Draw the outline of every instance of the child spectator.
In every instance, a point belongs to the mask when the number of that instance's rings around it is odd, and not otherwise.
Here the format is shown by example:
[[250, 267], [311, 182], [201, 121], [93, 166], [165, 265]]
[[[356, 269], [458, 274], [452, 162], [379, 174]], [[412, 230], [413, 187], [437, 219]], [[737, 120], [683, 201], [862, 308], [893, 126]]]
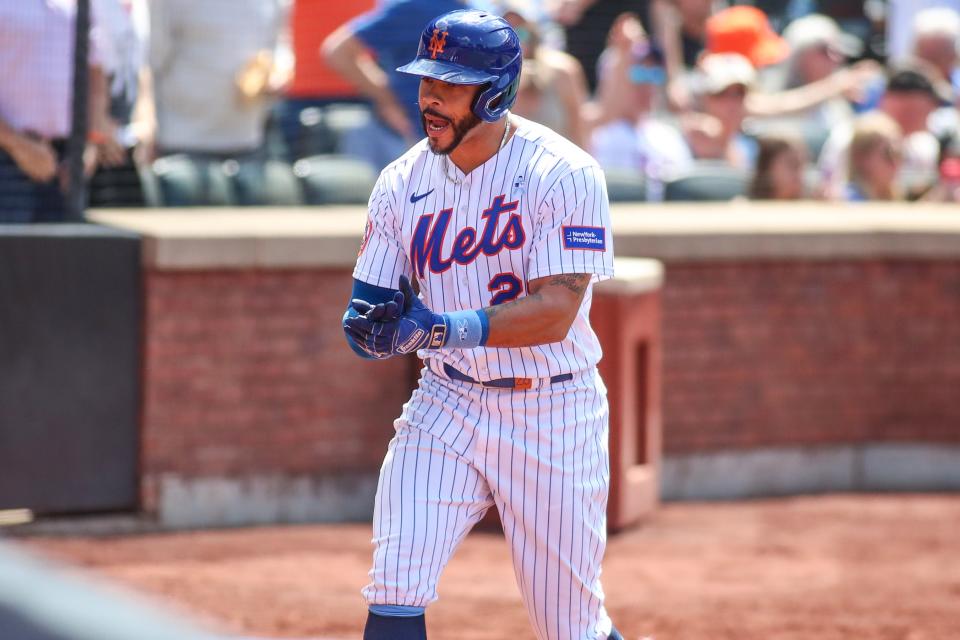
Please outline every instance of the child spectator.
[[901, 129], [894, 119], [877, 111], [860, 117], [855, 121], [850, 148], [848, 168], [849, 180], [844, 191], [844, 200], [851, 201], [900, 200], [900, 190], [896, 180], [901, 162], [903, 141]]
[[757, 140], [759, 149], [756, 169], [748, 193], [750, 199], [759, 200], [796, 200], [804, 197], [804, 170], [807, 160], [806, 147], [801, 139], [788, 136], [768, 135]]

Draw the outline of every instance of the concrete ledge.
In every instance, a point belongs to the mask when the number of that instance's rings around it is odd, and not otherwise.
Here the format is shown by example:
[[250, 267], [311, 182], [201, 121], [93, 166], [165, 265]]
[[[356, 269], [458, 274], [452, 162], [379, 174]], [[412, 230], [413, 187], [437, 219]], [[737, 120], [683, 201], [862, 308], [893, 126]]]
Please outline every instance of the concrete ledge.
[[[690, 261], [757, 259], [822, 259], [894, 257], [960, 258], [960, 219], [955, 205], [923, 204], [881, 204], [857, 205], [808, 202], [784, 204], [736, 202], [731, 203], [617, 204], [612, 209], [616, 255]], [[364, 207], [293, 208], [96, 210], [88, 214], [91, 221], [140, 234], [144, 237], [144, 264], [150, 269], [353, 267], [367, 215]]]
[[851, 446], [796, 448], [773, 448], [723, 451], [664, 457], [661, 472], [661, 495], [664, 500], [715, 500], [830, 492], [869, 491], [960, 491], [960, 446], [921, 444], [868, 444]]
[[365, 210], [361, 208], [324, 207], [320, 208], [278, 209], [171, 209], [103, 210], [91, 212], [88, 216], [92, 221], [138, 233], [144, 237], [143, 259], [145, 267], [162, 270], [219, 268], [224, 269], [324, 267], [352, 267], [355, 262], [365, 223]]
[[157, 479], [158, 502], [157, 518], [161, 527], [168, 529], [219, 526], [357, 521], [366, 521], [371, 519], [378, 477], [377, 473], [359, 474], [325, 477], [262, 475], [251, 475], [240, 478], [216, 477], [187, 478], [176, 475], [162, 475]]
[[603, 291], [607, 291], [628, 294], [639, 294], [660, 289], [663, 283], [664, 275], [663, 264], [656, 260], [637, 258], [615, 258], [615, 276], [611, 279], [600, 284]]

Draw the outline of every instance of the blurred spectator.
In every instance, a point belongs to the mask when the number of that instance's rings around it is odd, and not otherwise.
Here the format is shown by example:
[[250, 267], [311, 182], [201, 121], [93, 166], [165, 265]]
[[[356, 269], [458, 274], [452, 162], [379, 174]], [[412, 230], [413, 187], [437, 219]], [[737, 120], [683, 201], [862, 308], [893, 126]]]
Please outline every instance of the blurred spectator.
[[90, 7], [98, 25], [94, 35], [101, 55], [109, 89], [109, 113], [103, 124], [103, 130], [91, 132], [91, 139], [97, 141], [99, 164], [88, 188], [90, 206], [143, 206], [144, 198], [134, 156], [134, 147], [140, 139], [153, 140], [152, 116], [149, 123], [135, 122], [138, 102], [141, 97], [140, 82], [146, 59], [146, 42], [148, 34], [148, 11], [146, 0], [93, 0]]
[[785, 25], [788, 20], [787, 12], [790, 4], [790, 0], [752, 0], [751, 4], [762, 11], [766, 14], [774, 30], [779, 33], [782, 32]]
[[[922, 181], [932, 181], [936, 176], [939, 147], [937, 140], [928, 128], [928, 117], [940, 106], [950, 101], [949, 90], [928, 64], [917, 61], [904, 61], [891, 69], [886, 88], [880, 100], [878, 110], [892, 118], [899, 125], [903, 138], [903, 179], [910, 181], [913, 187], [923, 187]], [[847, 180], [848, 152], [853, 136], [852, 126], [837, 126], [825, 143], [818, 162], [826, 197], [840, 197]]]
[[581, 63], [585, 74], [589, 91], [594, 92], [598, 85], [598, 62], [608, 34], [617, 16], [627, 12], [644, 12], [650, 0], [553, 0], [550, 5], [553, 18], [565, 29], [565, 50]]
[[804, 171], [807, 161], [806, 147], [800, 138], [780, 135], [770, 135], [759, 138], [758, 143], [759, 149], [755, 172], [748, 191], [749, 198], [759, 200], [796, 200], [804, 197]]
[[353, 99], [359, 97], [356, 87], [329, 66], [320, 54], [321, 45], [326, 37], [346, 22], [374, 8], [377, 0], [342, 0], [338, 2], [327, 0], [293, 0], [289, 23], [295, 60], [293, 76], [286, 95], [295, 99], [328, 101]]
[[[719, 131], [713, 126], [704, 127], [710, 120], [698, 119], [685, 121], [685, 133], [695, 157], [699, 159], [717, 159], [743, 171], [753, 171], [757, 153], [756, 141], [743, 134], [742, 127], [746, 112], [746, 96], [756, 80], [754, 68], [744, 56], [736, 53], [706, 54], [699, 62], [694, 84], [694, 92], [698, 99], [698, 107], [701, 112], [719, 123]], [[711, 130], [717, 135], [706, 138], [702, 136], [710, 136]], [[697, 126], [691, 127], [691, 121]]]
[[[841, 96], [852, 92], [873, 77], [880, 75], [877, 63], [862, 63], [849, 70], [841, 68], [846, 55], [855, 55], [861, 48], [856, 39], [841, 32], [835, 22], [825, 16], [807, 16], [789, 25], [783, 37], [776, 34], [763, 11], [751, 6], [739, 5], [720, 11], [708, 19], [706, 25], [706, 50], [710, 53], [737, 53], [746, 58], [758, 73], [756, 90], [750, 93], [746, 106], [748, 115], [766, 117], [790, 115], [820, 116], [825, 118], [831, 127], [836, 117], [830, 117], [831, 112], [849, 115], [851, 111]], [[780, 63], [786, 61], [788, 79], [775, 82], [776, 76], [782, 72]]]
[[936, 202], [949, 202], [956, 203], [960, 202], [960, 135], [955, 134], [941, 141], [941, 150], [939, 160], [939, 178], [936, 184], [923, 196], [922, 200]]
[[581, 147], [586, 149], [587, 141], [585, 125], [581, 116], [581, 110], [588, 97], [584, 72], [578, 61], [567, 53], [549, 49], [542, 45], [538, 28], [529, 13], [528, 3], [518, 0], [509, 0], [500, 4], [504, 11], [503, 16], [515, 29], [519, 37], [523, 52], [523, 66], [517, 100], [512, 110], [519, 115], [549, 127]]
[[913, 56], [929, 63], [941, 74], [943, 80], [952, 84], [954, 102], [960, 94], [960, 69], [957, 64], [960, 57], [960, 12], [944, 7], [927, 9], [917, 13], [914, 24], [912, 50]]
[[284, 99], [277, 104], [276, 111], [286, 148], [291, 154], [291, 160], [301, 157], [300, 148], [304, 133], [300, 119], [302, 111], [311, 107], [321, 107], [334, 102], [350, 102], [362, 99], [356, 87], [329, 66], [319, 52], [326, 37], [346, 22], [373, 8], [376, 0], [293, 0], [289, 23], [294, 61], [292, 78]]
[[951, 10], [955, 13], [960, 13], [960, 0], [888, 0], [886, 23], [887, 24], [886, 51], [889, 60], [897, 61], [910, 56], [915, 37], [914, 33], [917, 15], [925, 10], [933, 8], [945, 8]]
[[[19, 0], [0, 3], [0, 72], [6, 89], [0, 93], [0, 222], [34, 222], [63, 220], [65, 213], [64, 195], [67, 185], [66, 154], [67, 138], [71, 132], [76, 5], [74, 0]], [[106, 84], [95, 42], [91, 42], [90, 91], [90, 131], [101, 131], [106, 114], [107, 98]], [[96, 156], [96, 149], [90, 144], [84, 161], [88, 173], [93, 172]]]
[[684, 79], [687, 70], [693, 68], [705, 47], [708, 20], [713, 13], [716, 3], [712, 0], [652, 0], [650, 13], [653, 32], [653, 40], [662, 48], [668, 77], [667, 94], [671, 108], [682, 111], [691, 107], [691, 97]]
[[[786, 63], [784, 89], [794, 89], [827, 79], [840, 71], [846, 59], [855, 57], [862, 52], [862, 43], [853, 36], [843, 33], [835, 21], [828, 17], [818, 14], [812, 14], [790, 22], [783, 34], [790, 52]], [[813, 126], [828, 129], [853, 118], [853, 110], [845, 97], [837, 95], [811, 108], [804, 114]]]
[[765, 13], [753, 6], [739, 5], [720, 11], [709, 18], [706, 23], [705, 49], [710, 53], [736, 53], [746, 57], [756, 70], [781, 62], [789, 54], [789, 47], [786, 41], [773, 30]]
[[422, 136], [422, 124], [418, 101], [419, 80], [413, 76], [397, 72], [396, 68], [407, 63], [415, 52], [416, 43], [411, 44], [411, 34], [419, 33], [431, 19], [446, 12], [471, 6], [467, 0], [393, 0], [341, 26], [325, 39], [321, 50], [328, 63], [373, 103], [376, 117], [368, 125], [343, 136], [341, 151], [367, 162], [378, 171], [394, 160]]
[[900, 199], [897, 177], [902, 157], [902, 137], [901, 130], [894, 119], [882, 112], [873, 112], [859, 117], [854, 123], [849, 155], [848, 170], [849, 179], [842, 198], [849, 201], [894, 200]]
[[150, 0], [150, 45], [149, 56], [155, 102], [157, 155], [184, 153], [197, 158], [255, 161], [261, 151], [270, 98], [280, 87], [275, 72], [273, 55], [284, 18], [280, 0]]
[[605, 170], [633, 171], [645, 175], [647, 199], [662, 200], [663, 182], [692, 165], [691, 153], [679, 131], [654, 115], [657, 103], [662, 102], [666, 78], [662, 53], [647, 40], [636, 17], [631, 14], [622, 14], [611, 30], [610, 45], [601, 57], [599, 94], [602, 113], [598, 116], [599, 124], [592, 133], [590, 148], [592, 154]]

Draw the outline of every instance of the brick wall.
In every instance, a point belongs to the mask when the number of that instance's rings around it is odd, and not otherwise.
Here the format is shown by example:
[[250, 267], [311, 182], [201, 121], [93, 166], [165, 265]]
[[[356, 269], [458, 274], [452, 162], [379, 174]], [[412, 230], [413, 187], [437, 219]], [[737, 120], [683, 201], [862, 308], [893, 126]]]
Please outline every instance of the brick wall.
[[142, 473], [144, 507], [150, 512], [157, 506], [156, 481], [163, 473], [187, 478], [199, 476], [232, 477], [262, 473], [295, 476], [375, 471], [379, 467], [397, 413], [409, 395], [413, 361], [399, 359], [381, 362], [362, 361], [347, 348], [339, 327], [344, 303], [352, 283], [348, 270], [148, 271], [146, 278], [146, 330], [143, 413]]
[[[893, 442], [960, 443], [960, 261], [851, 259], [840, 261], [668, 261], [662, 294], [663, 444], [665, 455], [768, 447]], [[347, 269], [149, 271], [146, 277], [146, 328], [143, 433], [143, 506], [148, 512], [157, 508], [157, 480], [160, 476], [241, 478], [262, 473], [295, 477], [376, 472], [392, 430], [391, 422], [408, 396], [415, 374], [414, 360], [371, 362], [357, 358], [346, 348], [338, 324], [351, 279]]]
[[878, 260], [837, 261], [668, 262], [663, 293], [664, 385], [664, 450], [667, 455], [725, 449], [785, 445], [819, 445], [890, 441], [960, 443], [960, 261]]

